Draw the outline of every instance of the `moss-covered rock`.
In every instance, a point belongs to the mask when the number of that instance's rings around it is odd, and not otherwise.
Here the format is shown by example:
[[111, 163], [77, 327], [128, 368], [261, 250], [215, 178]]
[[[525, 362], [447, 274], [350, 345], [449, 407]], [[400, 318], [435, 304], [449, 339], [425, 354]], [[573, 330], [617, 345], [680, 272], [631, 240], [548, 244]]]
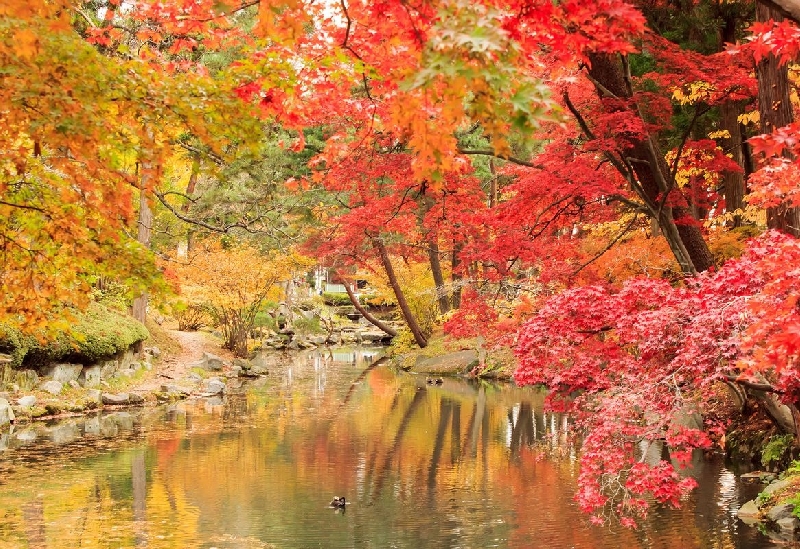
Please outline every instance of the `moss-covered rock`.
[[93, 303], [85, 312], [73, 312], [74, 319], [69, 330], [50, 337], [41, 334], [29, 334], [22, 331], [19, 327], [0, 323], [0, 352], [9, 354], [12, 366], [18, 368], [23, 364], [34, 367], [56, 361], [89, 364], [104, 358], [113, 356], [127, 349], [133, 344], [146, 339], [150, 335], [143, 324], [128, 316], [118, 313], [98, 303]]

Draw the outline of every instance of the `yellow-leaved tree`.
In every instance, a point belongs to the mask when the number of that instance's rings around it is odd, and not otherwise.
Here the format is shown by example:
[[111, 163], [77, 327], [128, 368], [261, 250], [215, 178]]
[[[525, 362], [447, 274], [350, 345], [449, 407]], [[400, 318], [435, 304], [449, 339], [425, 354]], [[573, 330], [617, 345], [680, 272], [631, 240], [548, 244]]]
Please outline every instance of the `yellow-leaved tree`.
[[245, 357], [248, 353], [248, 339], [255, 325], [257, 315], [267, 303], [279, 301], [285, 288], [285, 283], [303, 273], [311, 264], [310, 260], [294, 252], [262, 252], [252, 245], [244, 242], [230, 243], [228, 236], [221, 239], [211, 239], [195, 244], [193, 257], [188, 262], [178, 262], [175, 272], [181, 283], [180, 295], [189, 307], [202, 307], [210, 314], [215, 325], [219, 327], [224, 338], [224, 347], [234, 352], [236, 356]]

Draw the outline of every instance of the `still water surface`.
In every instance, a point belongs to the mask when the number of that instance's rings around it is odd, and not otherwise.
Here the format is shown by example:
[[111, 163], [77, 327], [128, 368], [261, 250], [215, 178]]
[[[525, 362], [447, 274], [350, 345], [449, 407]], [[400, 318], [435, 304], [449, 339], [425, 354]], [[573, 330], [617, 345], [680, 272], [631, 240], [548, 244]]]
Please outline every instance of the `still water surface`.
[[[543, 394], [534, 390], [445, 378], [443, 385], [427, 385], [424, 377], [396, 372], [377, 362], [377, 350], [317, 352], [287, 360], [269, 376], [219, 400], [190, 401], [154, 409], [122, 412], [47, 425], [21, 426], [0, 439], [0, 548], [54, 549], [139, 547], [156, 549], [353, 548], [670, 548], [755, 549], [774, 547], [768, 539], [735, 519], [736, 508], [755, 494], [719, 462], [704, 462], [695, 472], [701, 486], [680, 510], [656, 509], [640, 531], [592, 526], [573, 501], [577, 472], [575, 449], [566, 441], [566, 418], [542, 412]], [[349, 503], [343, 513], [327, 507], [333, 495], [344, 495]]]

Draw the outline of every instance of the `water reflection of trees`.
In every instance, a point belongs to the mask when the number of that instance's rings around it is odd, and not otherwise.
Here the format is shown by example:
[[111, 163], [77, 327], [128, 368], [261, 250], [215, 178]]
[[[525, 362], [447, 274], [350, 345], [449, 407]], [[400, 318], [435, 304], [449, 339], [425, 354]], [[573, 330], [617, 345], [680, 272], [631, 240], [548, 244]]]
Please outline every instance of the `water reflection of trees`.
[[[729, 547], [735, 528], [728, 514], [696, 513], [692, 505], [671, 515], [654, 514], [645, 533], [599, 530], [589, 527], [571, 498], [577, 473], [567, 417], [543, 411], [543, 392], [449, 378], [440, 386], [429, 386], [420, 378], [375, 365], [374, 358], [339, 357], [319, 352], [278, 368], [262, 385], [226, 398], [224, 405], [184, 402], [162, 409], [160, 418], [142, 422], [167, 426], [144, 430], [144, 434], [111, 453], [87, 455], [56, 482], [45, 472], [4, 480], [18, 487], [33, 482], [38, 490], [19, 489], [19, 495], [0, 506], [0, 536], [34, 547], [44, 537], [49, 548], [74, 547], [76, 543], [58, 545], [57, 540], [102, 539], [103, 532], [113, 527], [112, 540], [123, 546], [177, 548], [196, 546], [221, 534], [237, 539], [255, 539], [285, 547], [325, 545], [329, 547], [569, 547]], [[711, 478], [704, 480], [696, 497], [705, 510], [716, 508], [721, 491]], [[353, 502], [345, 516], [329, 514], [326, 502], [340, 493]], [[665, 526], [667, 520], [680, 521], [680, 532]]]

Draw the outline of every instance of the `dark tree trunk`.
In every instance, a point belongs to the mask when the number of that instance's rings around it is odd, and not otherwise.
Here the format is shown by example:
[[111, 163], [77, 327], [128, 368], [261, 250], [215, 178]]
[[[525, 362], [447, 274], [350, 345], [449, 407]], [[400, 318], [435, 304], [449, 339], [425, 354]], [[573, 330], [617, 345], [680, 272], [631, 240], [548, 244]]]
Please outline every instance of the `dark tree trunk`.
[[417, 212], [417, 218], [418, 226], [423, 236], [436, 291], [438, 307], [441, 314], [447, 313], [450, 309], [450, 304], [445, 286], [443, 273], [440, 258], [440, 252], [435, 231], [428, 229], [427, 231], [424, 226], [424, 220], [426, 215], [434, 205], [434, 199], [422, 194], [419, 198], [419, 204]]
[[440, 258], [440, 253], [438, 245], [434, 238], [430, 238], [428, 244], [427, 251], [434, 281], [436, 288], [437, 299], [440, 313], [445, 315], [450, 309], [450, 304], [445, 286], [444, 278]]
[[[756, 66], [756, 73], [758, 81], [758, 102], [761, 126], [761, 132], [770, 133], [777, 129], [793, 122], [793, 115], [790, 97], [791, 89], [788, 77], [788, 64], [781, 64], [775, 56], [770, 54], [762, 59]], [[783, 204], [776, 207], [767, 208], [767, 226], [771, 229], [776, 229], [800, 238], [800, 208]], [[783, 19], [781, 13], [763, 4], [759, 3], [756, 8], [756, 21], [763, 22], [771, 19], [778, 21]]]
[[765, 7], [775, 11], [778, 15], [782, 15], [800, 25], [800, 0], [759, 0], [757, 4], [758, 7]]
[[452, 305], [453, 309], [459, 309], [460, 307], [462, 290], [462, 276], [459, 269], [461, 263], [459, 255], [464, 246], [460, 243], [454, 242], [451, 261], [451, 278], [453, 290], [452, 293]]
[[369, 322], [393, 338], [398, 333], [392, 328], [379, 320], [362, 306], [353, 292], [348, 281], [343, 280], [344, 286], [351, 303], [358, 312]]
[[[738, 116], [744, 112], [743, 105], [739, 102], [729, 101], [722, 104], [720, 108], [721, 117], [720, 128], [728, 132], [729, 137], [720, 140], [724, 152], [731, 155], [732, 159], [742, 168], [742, 172], [736, 172], [728, 171], [723, 174], [723, 192], [726, 212], [730, 213], [744, 208], [744, 198], [746, 191], [744, 173], [745, 160], [743, 148], [743, 140]], [[742, 223], [741, 216], [736, 215], [728, 224], [729, 227], [739, 227]]]
[[[743, 136], [743, 128], [738, 119], [740, 115], [744, 113], [744, 102], [730, 100], [720, 105], [720, 129], [728, 131], [728, 137], [720, 140], [720, 144], [724, 152], [730, 156], [742, 168], [742, 172], [726, 172], [722, 174], [723, 180], [723, 194], [726, 213], [744, 209], [744, 200], [747, 190], [745, 181], [747, 174], [745, 140]], [[720, 32], [719, 51], [723, 51], [726, 44], [732, 44], [736, 42], [737, 17], [731, 13], [720, 10], [717, 15], [723, 18], [723, 25]], [[739, 227], [742, 223], [741, 216], [736, 215], [726, 224], [732, 228]]]
[[379, 238], [373, 238], [372, 243], [378, 253], [396, 298], [404, 319], [414, 337], [415, 341], [419, 347], [423, 348], [427, 346], [427, 340], [409, 306], [395, 273], [385, 245]]
[[[706, 270], [713, 265], [713, 257], [698, 225], [691, 215], [688, 205], [670, 206], [664, 197], [667, 193], [673, 196], [680, 192], [675, 186], [668, 166], [655, 138], [649, 135], [641, 139], [633, 142], [623, 151], [625, 158], [619, 161], [628, 161], [635, 175], [636, 182], [632, 182], [633, 189], [645, 204], [652, 217], [657, 220], [659, 227], [681, 268], [685, 273], [692, 274]], [[622, 64], [617, 56], [593, 54], [590, 58], [591, 63], [590, 76], [595, 80], [600, 96], [606, 96], [609, 92], [618, 99], [631, 99], [632, 91], [624, 74]], [[640, 116], [638, 112], [631, 111], [630, 116]]]

